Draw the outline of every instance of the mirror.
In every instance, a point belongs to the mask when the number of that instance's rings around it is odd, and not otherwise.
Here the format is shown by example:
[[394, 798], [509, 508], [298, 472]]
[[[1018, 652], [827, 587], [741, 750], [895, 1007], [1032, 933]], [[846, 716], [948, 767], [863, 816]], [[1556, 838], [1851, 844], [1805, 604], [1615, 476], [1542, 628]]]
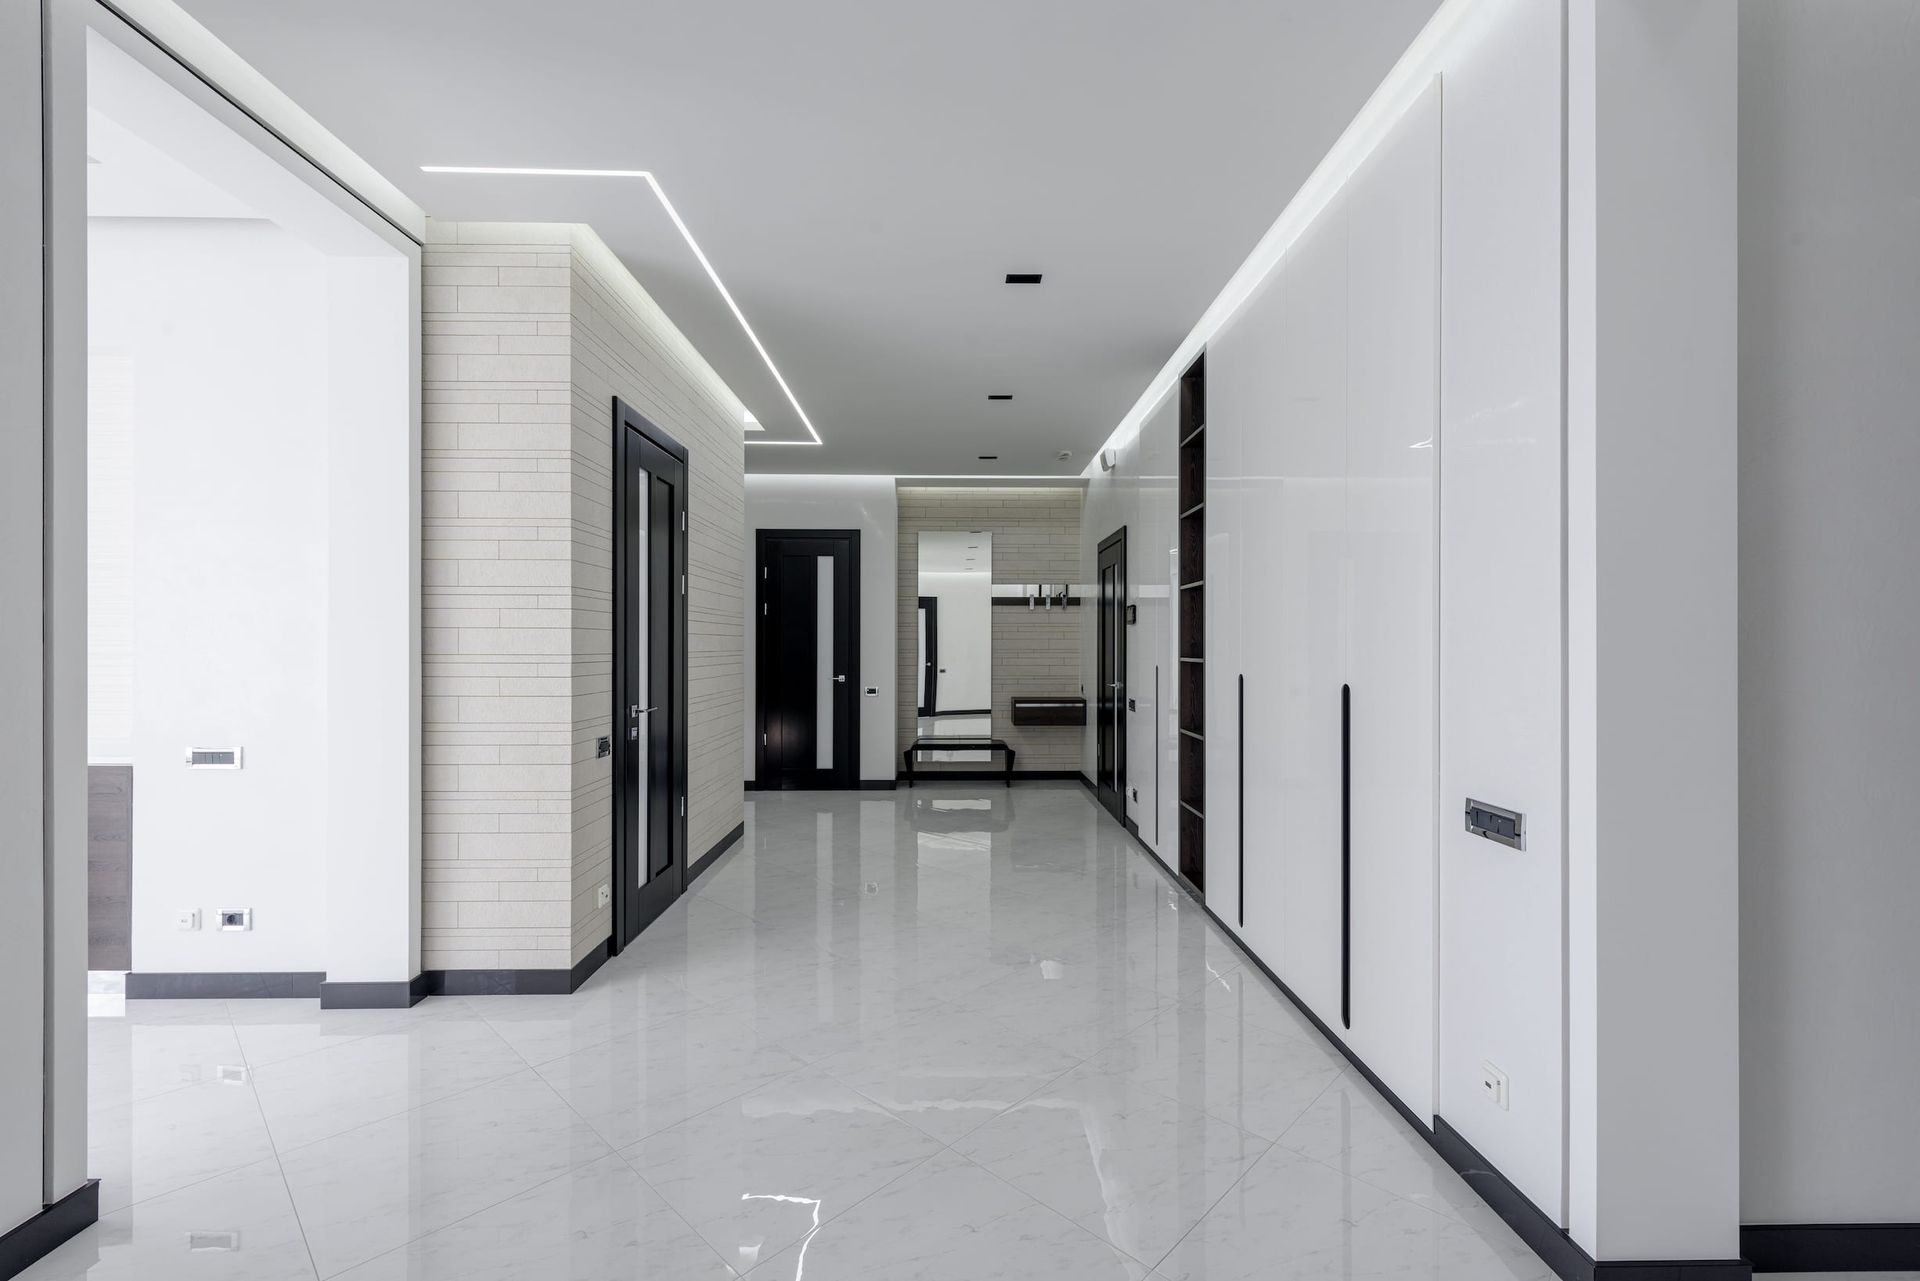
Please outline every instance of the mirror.
[[[989, 532], [923, 531], [918, 538], [918, 734], [923, 735], [990, 735], [992, 731], [992, 537]], [[966, 761], [990, 759], [987, 753], [954, 751], [930, 758]]]

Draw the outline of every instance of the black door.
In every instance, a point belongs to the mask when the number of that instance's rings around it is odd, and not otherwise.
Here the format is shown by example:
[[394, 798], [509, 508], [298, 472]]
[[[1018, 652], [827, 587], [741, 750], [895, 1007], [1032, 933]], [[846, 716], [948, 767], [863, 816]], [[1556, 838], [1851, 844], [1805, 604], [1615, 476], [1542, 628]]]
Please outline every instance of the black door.
[[934, 596], [919, 596], [918, 601], [920, 652], [920, 698], [917, 715], [930, 718], [937, 712], [938, 702], [938, 598]]
[[1125, 648], [1126, 532], [1124, 527], [1100, 543], [1098, 554], [1096, 705], [1096, 795], [1116, 818], [1125, 821], [1125, 774], [1126, 652]]
[[614, 674], [614, 952], [632, 941], [684, 888], [686, 841], [685, 803], [687, 771], [686, 450], [619, 400], [615, 400]]
[[858, 786], [858, 632], [859, 534], [850, 530], [760, 530], [757, 537], [760, 592], [756, 674], [759, 738], [756, 775], [759, 786], [769, 789], [820, 788], [849, 789]]

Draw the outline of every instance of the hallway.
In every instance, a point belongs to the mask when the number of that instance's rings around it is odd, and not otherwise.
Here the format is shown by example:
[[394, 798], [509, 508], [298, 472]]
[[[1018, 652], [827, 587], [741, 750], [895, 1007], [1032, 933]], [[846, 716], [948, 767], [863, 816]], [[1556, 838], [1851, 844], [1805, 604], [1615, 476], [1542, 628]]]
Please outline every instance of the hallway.
[[102, 1178], [102, 1220], [25, 1274], [33, 1278], [698, 1278], [1255, 1278], [1378, 1276], [1516, 1281], [1549, 1273], [1460, 1181], [1076, 784], [944, 784], [890, 793], [750, 793], [747, 836], [630, 949], [571, 997], [434, 998], [410, 1011], [321, 1011], [306, 1001], [122, 1002], [102, 996], [91, 1025], [92, 1167]]

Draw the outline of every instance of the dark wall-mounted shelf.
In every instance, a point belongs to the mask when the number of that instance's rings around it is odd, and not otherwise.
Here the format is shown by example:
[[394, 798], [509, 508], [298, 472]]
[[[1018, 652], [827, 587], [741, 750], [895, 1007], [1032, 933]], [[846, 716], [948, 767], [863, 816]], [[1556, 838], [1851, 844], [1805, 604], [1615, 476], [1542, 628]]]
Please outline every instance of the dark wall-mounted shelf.
[[1011, 699], [1011, 722], [1018, 726], [1084, 726], [1086, 722], [1086, 699], [1076, 696], [1063, 696], [1058, 698], [1018, 697]]
[[1180, 808], [1178, 832], [1178, 871], [1196, 890], [1204, 893], [1205, 849], [1205, 715], [1206, 679], [1204, 662], [1206, 493], [1205, 442], [1206, 411], [1205, 358], [1203, 353], [1181, 377], [1178, 431], [1178, 562], [1180, 582], [1177, 594], [1179, 708], [1178, 781]]

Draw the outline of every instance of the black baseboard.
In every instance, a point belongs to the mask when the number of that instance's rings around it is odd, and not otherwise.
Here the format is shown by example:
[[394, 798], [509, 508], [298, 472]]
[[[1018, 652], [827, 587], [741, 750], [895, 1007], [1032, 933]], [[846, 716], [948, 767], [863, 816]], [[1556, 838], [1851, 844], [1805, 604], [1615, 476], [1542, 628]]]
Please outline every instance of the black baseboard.
[[690, 885], [725, 852], [743, 838], [745, 828], [744, 821], [735, 826], [689, 867], [686, 877], [686, 884]]
[[132, 971], [125, 976], [125, 994], [128, 999], [224, 999], [313, 998], [320, 996], [325, 972], [271, 972], [181, 973]]
[[604, 940], [570, 969], [477, 969], [427, 970], [421, 975], [426, 995], [467, 996], [507, 995], [565, 995], [577, 990], [610, 957], [610, 940]]
[[924, 714], [924, 719], [935, 719], [943, 717], [960, 716], [984, 716], [991, 715], [992, 708], [979, 708], [975, 709], [946, 709]]
[[[1004, 769], [984, 769], [950, 770], [921, 767], [916, 769], [911, 781], [917, 784], [945, 781], [1004, 783], [1009, 776]], [[1014, 781], [1074, 781], [1082, 777], [1077, 770], [1015, 770], [1011, 776]], [[897, 782], [907, 781], [909, 777], [903, 770], [895, 776]]]
[[762, 785], [756, 780], [749, 779], [743, 781], [743, 790], [749, 792], [765, 790]]
[[897, 779], [883, 779], [881, 780], [860, 780], [859, 785], [859, 790], [895, 790], [897, 786]]
[[405, 1009], [417, 1004], [429, 994], [426, 974], [422, 973], [407, 981], [325, 981], [320, 985], [319, 997], [321, 1009]]
[[99, 1180], [91, 1179], [0, 1237], [0, 1281], [14, 1277], [99, 1220]]
[[1920, 1223], [1868, 1223], [1864, 1224], [1798, 1224], [1746, 1225], [1741, 1230], [1742, 1253], [1752, 1262], [1757, 1273], [1920, 1271]]
[[[1238, 952], [1278, 990], [1469, 1185], [1563, 1281], [1751, 1281], [1755, 1266], [1747, 1261], [1595, 1261], [1439, 1116], [1430, 1123], [1417, 1116], [1331, 1028], [1247, 947], [1234, 930], [1207, 906], [1204, 896], [1148, 848], [1131, 822], [1125, 826], [1154, 865], [1187, 895], [1222, 930]], [[1090, 790], [1095, 785], [1082, 774], [1081, 779]]]

